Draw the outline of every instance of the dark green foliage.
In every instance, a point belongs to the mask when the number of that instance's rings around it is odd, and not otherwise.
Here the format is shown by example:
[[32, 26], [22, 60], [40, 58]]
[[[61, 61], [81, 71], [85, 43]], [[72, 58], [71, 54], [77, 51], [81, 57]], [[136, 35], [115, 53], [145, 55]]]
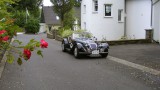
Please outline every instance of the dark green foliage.
[[33, 15], [35, 17], [39, 17], [39, 12], [40, 14], [39, 7], [42, 3], [42, 0], [21, 0], [15, 4], [12, 4], [12, 6], [14, 9], [15, 10], [22, 11], [26, 11], [26, 7], [28, 9], [29, 13]]
[[27, 7], [29, 11], [32, 11], [38, 7], [42, 4], [42, 0], [21, 0], [15, 4], [11, 4], [13, 5], [11, 6], [17, 10], [25, 10]]
[[34, 33], [34, 34], [38, 32], [40, 27], [39, 22], [39, 20], [34, 18], [30, 18], [27, 22], [25, 26], [25, 32], [28, 33]]
[[19, 26], [22, 27], [24, 27], [26, 22], [26, 12], [24, 11], [16, 11], [13, 17], [15, 20], [15, 22], [14, 23]]
[[80, 0], [75, 0], [75, 2], [74, 6], [76, 7], [80, 7], [81, 3], [80, 4]]

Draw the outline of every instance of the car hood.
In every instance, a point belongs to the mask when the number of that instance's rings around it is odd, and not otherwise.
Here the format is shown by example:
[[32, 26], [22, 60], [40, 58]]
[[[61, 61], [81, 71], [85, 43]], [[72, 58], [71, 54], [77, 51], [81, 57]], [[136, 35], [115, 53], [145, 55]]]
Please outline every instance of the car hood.
[[91, 50], [96, 50], [98, 46], [96, 42], [95, 44], [95, 41], [88, 39], [80, 39], [75, 41], [78, 43], [82, 43], [84, 45], [88, 44], [87, 45], [87, 47], [88, 45]]
[[95, 41], [88, 39], [77, 39], [74, 41], [85, 44], [95, 43], [96, 45]]

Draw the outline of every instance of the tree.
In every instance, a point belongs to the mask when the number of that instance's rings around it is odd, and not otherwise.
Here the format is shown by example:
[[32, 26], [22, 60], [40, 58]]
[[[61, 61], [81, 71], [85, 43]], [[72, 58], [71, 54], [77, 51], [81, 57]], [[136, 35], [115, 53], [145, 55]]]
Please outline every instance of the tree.
[[63, 24], [65, 25], [62, 25], [66, 28], [74, 28], [72, 27], [75, 20], [74, 13], [74, 9], [72, 9], [64, 15], [64, 23]]
[[75, 2], [74, 6], [76, 7], [80, 7], [81, 4], [80, 3], [81, 0], [75, 0]]
[[26, 10], [24, 9], [28, 8], [28, 10], [33, 10], [41, 5], [43, 0], [21, 0], [15, 4], [12, 5], [15, 9], [20, 10]]
[[[14, 24], [15, 24], [22, 28], [25, 28], [25, 25], [28, 20], [32, 20], [30, 18], [32, 17], [36, 20], [40, 18], [39, 15], [40, 17], [40, 11], [39, 7], [41, 4], [43, 0], [13, 0], [17, 2], [15, 3], [14, 3], [10, 5], [9, 4], [8, 10], [11, 14], [12, 12], [12, 18], [16, 19], [15, 20]], [[29, 14], [27, 14], [26, 10], [28, 10]]]
[[16, 12], [17, 10], [21, 11], [25, 11], [27, 7], [28, 11], [29, 11], [36, 17], [38, 17], [39, 13], [39, 7], [42, 3], [43, 0], [21, 0], [15, 4], [12, 4], [12, 6]]
[[53, 4], [54, 5], [53, 8], [54, 12], [58, 14], [57, 15], [60, 17], [62, 28], [64, 25], [64, 20], [65, 14], [69, 12], [73, 7], [75, 2], [75, 0], [50, 0]]

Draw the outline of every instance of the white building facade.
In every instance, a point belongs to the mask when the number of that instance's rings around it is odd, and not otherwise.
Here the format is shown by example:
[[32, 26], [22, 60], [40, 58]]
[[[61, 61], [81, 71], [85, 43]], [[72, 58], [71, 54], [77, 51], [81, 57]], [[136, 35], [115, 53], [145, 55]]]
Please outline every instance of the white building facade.
[[152, 22], [153, 34], [153, 38], [156, 42], [160, 42], [160, 0], [153, 0], [152, 4], [153, 8], [152, 6], [153, 9], [152, 14], [153, 12], [152, 17]]
[[150, 28], [151, 16], [151, 0], [82, 0], [81, 5], [81, 28], [84, 29], [85, 29], [93, 34], [98, 40], [102, 40], [104, 39], [109, 41], [112, 40], [118, 40], [125, 36], [126, 37], [129, 39], [144, 39], [145, 37], [145, 29], [146, 29]]

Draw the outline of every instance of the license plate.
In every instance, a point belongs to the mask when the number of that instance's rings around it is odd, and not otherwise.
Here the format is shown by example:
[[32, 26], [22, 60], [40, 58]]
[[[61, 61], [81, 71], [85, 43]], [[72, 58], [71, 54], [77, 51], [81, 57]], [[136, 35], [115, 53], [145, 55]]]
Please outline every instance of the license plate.
[[91, 52], [93, 53], [91, 54], [99, 54], [99, 50], [95, 50]]

